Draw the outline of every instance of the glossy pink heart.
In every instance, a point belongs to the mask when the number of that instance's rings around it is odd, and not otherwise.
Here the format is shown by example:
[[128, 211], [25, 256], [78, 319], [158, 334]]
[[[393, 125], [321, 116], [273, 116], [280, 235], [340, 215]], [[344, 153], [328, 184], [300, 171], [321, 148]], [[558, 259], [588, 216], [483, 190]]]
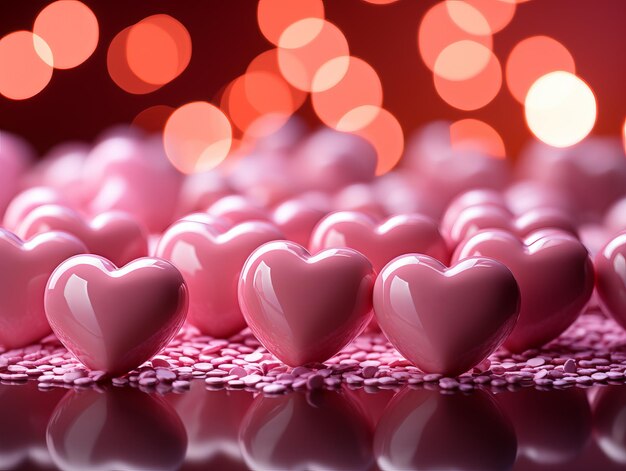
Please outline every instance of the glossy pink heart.
[[586, 249], [581, 242], [573, 236], [553, 231], [540, 237], [534, 237], [532, 233], [525, 241], [508, 232], [497, 230], [485, 230], [461, 243], [453, 256], [453, 260], [461, 260], [468, 257], [480, 256], [493, 258], [505, 264], [513, 273], [520, 287], [522, 303], [519, 319], [513, 331], [504, 344], [506, 348], [515, 353], [542, 346], [557, 337], [572, 324], [589, 300], [593, 290], [594, 280], [593, 265]]
[[47, 280], [58, 265], [66, 259], [88, 251], [83, 243], [73, 236], [59, 232], [50, 232], [36, 236], [25, 242], [6, 230], [0, 228], [0, 346], [9, 349], [24, 347], [40, 339], [51, 332], [44, 310], [44, 293]]
[[81, 214], [69, 208], [58, 205], [44, 205], [35, 208], [24, 218], [15, 232], [22, 238], [29, 238], [37, 234], [53, 230], [67, 232], [76, 236], [85, 244], [91, 253], [103, 256], [119, 266], [123, 265], [137, 258], [148, 255], [147, 234], [143, 226], [127, 213], [115, 211], [101, 214], [90, 220], [86, 220]]
[[81, 255], [70, 258], [57, 267], [48, 281], [44, 298], [46, 315], [53, 331], [68, 350], [90, 369], [103, 371], [113, 376], [125, 374], [148, 360], [166, 346], [183, 325], [188, 305], [188, 292], [182, 276], [178, 270], [167, 261], [154, 258], [140, 258], [119, 269], [107, 259], [93, 255]]
[[253, 252], [246, 262], [239, 283], [239, 302], [247, 323], [262, 344], [279, 359], [290, 366], [324, 362], [337, 353], [360, 333], [371, 319], [371, 294], [375, 276], [370, 263], [362, 254], [350, 249], [329, 249], [312, 256], [302, 247], [290, 241], [276, 241], [263, 245]]
[[190, 299], [187, 319], [204, 333], [219, 338], [227, 338], [241, 331], [246, 325], [238, 301], [237, 288], [240, 275], [247, 258], [256, 248], [268, 242], [285, 238], [274, 225], [260, 221], [251, 221], [226, 228], [217, 224], [209, 224], [198, 221], [181, 220], [169, 228], [163, 235], [156, 249], [156, 256], [168, 260], [180, 270], [188, 286]]
[[626, 231], [619, 234], [605, 245], [598, 253], [595, 258], [595, 265], [597, 280], [597, 291], [602, 302], [605, 307], [622, 327], [626, 328]]
[[386, 265], [377, 278], [374, 290], [374, 311], [379, 325], [389, 340], [403, 356], [425, 372], [454, 376], [465, 372], [478, 364], [499, 347], [513, 328], [517, 319], [520, 307], [519, 289], [513, 275], [502, 263], [486, 258], [470, 258], [448, 268], [428, 255], [411, 254], [399, 257]]
[[506, 211], [507, 205], [501, 193], [494, 190], [486, 189], [473, 189], [459, 195], [451, 201], [442, 217], [441, 224], [442, 230], [448, 231], [455, 223], [460, 214], [465, 210], [471, 207], [480, 206], [496, 206]]
[[452, 250], [463, 240], [468, 238], [483, 229], [502, 229], [513, 233], [521, 237], [525, 237], [535, 231], [542, 229], [556, 229], [573, 234], [577, 232], [575, 223], [567, 214], [558, 209], [552, 208], [537, 208], [516, 217], [506, 208], [492, 204], [470, 206], [460, 212], [454, 221], [444, 217], [446, 224], [442, 224], [442, 232]]
[[394, 216], [383, 221], [378, 222], [370, 216], [357, 212], [336, 212], [327, 216], [318, 224], [313, 232], [309, 247], [312, 254], [328, 248], [347, 247], [359, 251], [369, 259], [376, 272], [380, 272], [387, 263], [401, 255], [411, 253], [419, 253], [426, 254], [445, 263], [450, 257], [444, 240], [439, 232], [437, 225], [431, 218], [415, 214]]

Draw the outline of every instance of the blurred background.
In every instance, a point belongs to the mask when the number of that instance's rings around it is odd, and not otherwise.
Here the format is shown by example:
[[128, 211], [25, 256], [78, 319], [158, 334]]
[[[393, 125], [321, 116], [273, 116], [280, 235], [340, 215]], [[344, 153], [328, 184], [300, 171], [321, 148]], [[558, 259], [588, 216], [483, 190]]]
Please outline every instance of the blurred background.
[[[541, 76], [558, 69], [572, 72], [586, 84], [595, 97], [597, 117], [582, 103], [583, 116], [577, 116], [583, 136], [591, 120], [591, 135], [622, 135], [626, 108], [626, 3], [622, 0], [484, 0], [452, 1], [378, 0], [218, 1], [184, 0], [55, 2], [56, 8], [45, 8], [51, 1], [3, 1], [0, 10], [0, 128], [21, 135], [43, 154], [56, 144], [69, 140], [92, 140], [111, 125], [134, 122], [147, 130], [160, 131], [171, 111], [191, 101], [205, 101], [218, 105], [233, 125], [234, 147], [257, 116], [300, 114], [312, 128], [323, 122], [337, 128], [354, 128], [354, 123], [338, 123], [349, 112], [361, 106], [382, 107], [390, 114], [376, 118], [385, 122], [378, 127], [399, 126], [404, 137], [431, 120], [461, 121], [456, 130], [459, 137], [478, 137], [491, 153], [515, 158], [532, 135], [525, 118], [524, 99], [530, 85]], [[11, 33], [22, 30], [36, 33], [34, 48]], [[29, 71], [27, 81], [19, 71], [25, 68]]]

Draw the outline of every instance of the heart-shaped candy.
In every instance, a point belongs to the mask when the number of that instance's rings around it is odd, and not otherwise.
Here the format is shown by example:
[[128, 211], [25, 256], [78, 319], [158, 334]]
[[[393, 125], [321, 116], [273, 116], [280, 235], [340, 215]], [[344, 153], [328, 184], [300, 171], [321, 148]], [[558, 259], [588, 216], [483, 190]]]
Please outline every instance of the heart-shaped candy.
[[546, 207], [531, 210], [516, 217], [507, 208], [491, 204], [471, 206], [459, 212], [454, 221], [444, 215], [444, 223], [442, 223], [442, 232], [452, 250], [463, 240], [469, 238], [480, 230], [493, 229], [502, 229], [522, 237], [526, 237], [531, 233], [543, 229], [556, 229], [576, 235], [577, 231], [575, 223], [568, 215], [559, 209]]
[[312, 256], [300, 245], [287, 241], [277, 241], [265, 244], [253, 252], [246, 262], [239, 283], [239, 302], [245, 318], [252, 331], [263, 345], [280, 360], [291, 366], [324, 362], [337, 353], [360, 333], [371, 319], [371, 296], [375, 276], [370, 262], [361, 254], [351, 249], [329, 249]]
[[47, 280], [58, 265], [72, 256], [87, 252], [87, 248], [76, 238], [66, 233], [54, 232], [38, 235], [25, 242], [6, 230], [0, 228], [0, 346], [9, 349], [23, 347], [42, 338], [51, 331], [44, 310], [44, 293]]
[[15, 232], [24, 239], [29, 238], [37, 234], [53, 230], [66, 232], [74, 235], [85, 244], [91, 253], [103, 256], [119, 266], [148, 254], [147, 235], [145, 229], [138, 221], [128, 214], [123, 212], [113, 211], [101, 214], [90, 220], [84, 219], [81, 214], [67, 207], [52, 204], [35, 207], [22, 221]]
[[203, 333], [220, 338], [226, 338], [235, 334], [245, 328], [246, 324], [238, 304], [237, 291], [238, 281], [246, 259], [256, 248], [270, 241], [285, 238], [274, 225], [260, 221], [252, 221], [236, 225], [229, 230], [217, 224], [208, 224], [195, 220], [181, 220], [169, 228], [163, 235], [156, 249], [156, 256], [168, 260], [180, 270], [187, 284], [189, 291], [189, 304], [188, 321], [200, 329]]
[[597, 279], [597, 291], [602, 303], [608, 312], [610, 312], [617, 322], [626, 329], [626, 231], [619, 234], [605, 245], [597, 254], [595, 258], [595, 264]]
[[409, 254], [397, 258], [384, 267], [377, 278], [374, 290], [374, 311], [379, 325], [389, 340], [403, 356], [425, 372], [452, 376], [464, 373], [478, 364], [499, 347], [514, 327], [520, 308], [519, 288], [510, 270], [501, 263], [487, 258], [473, 258], [464, 260], [449, 268], [430, 256], [418, 254]]
[[398, 256], [410, 253], [420, 253], [425, 254], [444, 262], [448, 262], [449, 256], [445, 241], [439, 232], [436, 222], [429, 218], [418, 214], [400, 215], [394, 216], [379, 223], [369, 216], [362, 213], [345, 211], [332, 213], [319, 222], [312, 234], [309, 248], [312, 254], [327, 248], [346, 247], [359, 251], [369, 259], [376, 272], [380, 272], [385, 265]]
[[167, 261], [154, 258], [140, 258], [119, 269], [107, 259], [93, 255], [78, 255], [67, 260], [57, 267], [48, 281], [44, 298], [46, 315], [53, 331], [68, 350], [90, 369], [103, 371], [113, 376], [125, 374], [148, 360], [166, 346], [183, 325], [188, 305], [187, 288], [179, 271]]
[[453, 256], [453, 260], [461, 260], [468, 257], [480, 256], [493, 258], [505, 264], [513, 273], [520, 287], [522, 303], [519, 319], [513, 331], [504, 344], [507, 349], [515, 353], [542, 346], [557, 337], [572, 324], [587, 303], [593, 291], [594, 279], [593, 265], [586, 249], [578, 239], [568, 234], [556, 231], [545, 231], [537, 238], [533, 232], [524, 240], [508, 232], [497, 230], [485, 230], [461, 243]]

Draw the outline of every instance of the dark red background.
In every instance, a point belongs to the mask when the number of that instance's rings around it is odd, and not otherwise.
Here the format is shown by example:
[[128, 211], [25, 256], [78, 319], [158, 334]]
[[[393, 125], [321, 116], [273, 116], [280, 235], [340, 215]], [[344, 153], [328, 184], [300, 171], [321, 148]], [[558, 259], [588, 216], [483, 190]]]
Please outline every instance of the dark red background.
[[[12, 101], [0, 96], [0, 127], [25, 136], [42, 152], [59, 142], [70, 139], [91, 140], [109, 125], [131, 121], [137, 113], [151, 105], [164, 104], [175, 106], [194, 100], [212, 100], [223, 85], [243, 72], [251, 59], [272, 45], [263, 38], [256, 24], [256, 0], [82, 0], [96, 13], [100, 26], [100, 39], [95, 53], [82, 65], [72, 70], [56, 71], [49, 86], [37, 96], [25, 101]], [[385, 92], [384, 105], [399, 119], [406, 133], [429, 120], [444, 118], [452, 120], [469, 117], [485, 120], [501, 133], [510, 154], [515, 155], [530, 136], [524, 121], [522, 107], [515, 102], [504, 85], [494, 101], [484, 108], [473, 112], [462, 112], [447, 105], [435, 92], [430, 71], [424, 66], [417, 49], [417, 29], [422, 16], [435, 0], [402, 0], [390, 5], [372, 5], [360, 0], [326, 0], [326, 17], [342, 29], [348, 39], [352, 54], [366, 59], [379, 72]], [[578, 74], [594, 89], [598, 102], [598, 119], [593, 133], [619, 135], [626, 113], [626, 0], [532, 0], [519, 6], [511, 23], [494, 37], [494, 51], [504, 65], [508, 53], [519, 40], [537, 34], [549, 35], [562, 42], [574, 56]], [[106, 52], [111, 39], [122, 29], [149, 15], [166, 12], [181, 21], [189, 30], [194, 45], [190, 66], [173, 82], [148, 95], [131, 95], [118, 88], [109, 77], [106, 66]], [[37, 14], [49, 1], [4, 0], [0, 4], [0, 36], [19, 29], [30, 29]], [[316, 122], [308, 102], [300, 111], [312, 124]]]

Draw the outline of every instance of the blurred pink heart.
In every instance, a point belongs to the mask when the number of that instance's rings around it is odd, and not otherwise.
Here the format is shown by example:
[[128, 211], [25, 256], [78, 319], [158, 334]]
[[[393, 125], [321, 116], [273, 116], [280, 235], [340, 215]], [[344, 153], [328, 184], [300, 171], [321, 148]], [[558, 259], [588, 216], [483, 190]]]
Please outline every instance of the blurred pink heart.
[[34, 157], [33, 152], [28, 143], [20, 138], [4, 131], [0, 131], [0, 215], [3, 214], [9, 202], [20, 189], [21, 178], [25, 173]]
[[389, 340], [402, 355], [423, 371], [451, 376], [462, 374], [477, 365], [499, 347], [513, 328], [518, 317], [520, 306], [519, 288], [511, 271], [501, 263], [491, 259], [477, 257], [464, 260], [449, 268], [427, 255], [412, 254], [399, 257], [387, 265], [378, 276], [374, 290], [374, 309], [378, 324]]
[[384, 218], [387, 214], [386, 210], [379, 200], [372, 185], [364, 183], [356, 183], [345, 187], [335, 194], [333, 200], [333, 206], [336, 211], [356, 211], [369, 214], [373, 217], [380, 218]]
[[344, 248], [326, 250], [312, 256], [302, 247], [292, 242], [277, 241], [265, 244], [252, 253], [245, 265], [239, 283], [239, 303], [249, 327], [263, 345], [280, 360], [291, 366], [324, 362], [337, 353], [360, 333], [371, 319], [371, 295], [375, 276], [370, 263], [364, 256], [353, 250]]
[[271, 221], [271, 215], [267, 210], [251, 201], [250, 199], [240, 195], [230, 195], [219, 199], [208, 208], [207, 212], [212, 216], [224, 219], [231, 222], [232, 224], [236, 224], [254, 220], [267, 221]]
[[44, 298], [46, 315], [54, 332], [65, 347], [90, 369], [103, 371], [113, 376], [122, 375], [139, 366], [156, 354], [168, 344], [183, 325], [188, 305], [187, 288], [179, 271], [167, 261], [151, 258], [140, 258], [119, 269], [107, 259], [93, 255], [79, 255], [65, 261], [54, 271], [47, 284]]
[[398, 256], [410, 253], [417, 253], [426, 254], [445, 263], [449, 260], [449, 255], [446, 244], [439, 231], [436, 222], [429, 218], [418, 214], [404, 215], [398, 215], [379, 222], [361, 212], [334, 212], [324, 218], [316, 227], [312, 234], [309, 248], [312, 253], [316, 253], [324, 249], [342, 247], [351, 248], [363, 254], [369, 259], [377, 273], [381, 271], [386, 264]]
[[515, 353], [542, 346], [557, 337], [573, 323], [589, 300], [593, 290], [594, 280], [593, 265], [586, 249], [581, 242], [571, 235], [554, 232], [547, 232], [536, 238], [532, 233], [525, 241], [510, 233], [499, 230], [484, 230], [461, 243], [453, 256], [453, 261], [477, 256], [490, 257], [503, 263], [511, 270], [521, 288], [522, 304], [519, 319], [513, 331], [504, 344], [506, 348]]
[[441, 223], [442, 231], [445, 227], [446, 233], [454, 225], [457, 219], [462, 212], [471, 207], [480, 206], [496, 206], [504, 210], [508, 210], [507, 205], [501, 193], [490, 189], [474, 189], [469, 191], [462, 193], [451, 201], [442, 217]]
[[126, 135], [114, 135], [103, 140], [92, 149], [85, 163], [84, 173], [89, 182], [86, 186], [93, 188], [92, 194], [87, 195], [88, 203], [87, 208], [89, 213], [96, 214], [113, 210], [125, 211], [132, 215], [151, 231], [156, 232], [164, 230], [171, 222], [177, 208], [179, 193], [184, 177], [171, 165], [163, 149], [162, 138], [143, 139]]
[[9, 349], [23, 347], [42, 338], [50, 332], [50, 327], [45, 317], [43, 300], [46, 283], [54, 269], [67, 258], [86, 252], [87, 250], [83, 243], [73, 236], [59, 232], [50, 232], [36, 236], [25, 242], [6, 230], [0, 228], [0, 346]]
[[70, 207], [69, 202], [56, 188], [39, 186], [37, 187], [32, 187], [17, 194], [11, 201], [7, 207], [3, 220], [3, 227], [14, 232], [27, 214], [37, 207], [49, 204], [55, 204]]
[[598, 253], [595, 258], [595, 264], [597, 279], [597, 291], [602, 302], [607, 311], [610, 312], [619, 324], [626, 329], [626, 232], [622, 232], [606, 244]]
[[237, 284], [246, 259], [259, 246], [270, 241], [285, 238], [274, 225], [260, 221], [242, 223], [229, 229], [216, 224], [208, 224], [195, 220], [181, 220], [169, 228], [163, 235], [157, 246], [156, 255], [169, 261], [181, 271], [189, 290], [189, 304], [188, 321], [200, 329], [203, 333], [220, 338], [227, 338], [241, 331], [246, 325], [237, 300]]
[[312, 232], [317, 223], [328, 213], [330, 204], [323, 194], [315, 195], [305, 195], [298, 198], [288, 200], [277, 206], [272, 213], [272, 219], [274, 222], [285, 235], [287, 239], [295, 242], [303, 246], [307, 246]]
[[327, 128], [323, 128], [309, 136], [296, 151], [292, 161], [294, 172], [299, 178], [302, 188], [333, 192], [353, 183], [368, 182], [374, 178], [377, 162], [376, 151], [368, 142], [357, 136], [340, 132]]
[[559, 191], [571, 204], [576, 216], [583, 222], [598, 222], [604, 213], [616, 199], [626, 195], [626, 160], [622, 143], [617, 138], [599, 137], [590, 137], [577, 144], [566, 148], [555, 148], [535, 140], [521, 155], [517, 169], [520, 177], [535, 180], [552, 189]]
[[148, 255], [147, 233], [140, 223], [126, 213], [114, 211], [101, 214], [88, 221], [75, 211], [69, 208], [58, 205], [43, 205], [32, 210], [19, 225], [16, 232], [19, 236], [25, 239], [35, 235], [53, 230], [67, 232], [76, 236], [86, 245], [90, 253], [101, 255], [119, 266], [123, 265], [136, 258]]
[[489, 204], [468, 207], [460, 212], [453, 222], [449, 217], [444, 217], [445, 224], [442, 223], [442, 232], [449, 246], [452, 250], [462, 241], [470, 237], [482, 229], [502, 229], [522, 237], [526, 237], [533, 232], [543, 229], [555, 229], [575, 235], [577, 231], [575, 223], [567, 214], [556, 208], [536, 208], [516, 217], [505, 207]]

